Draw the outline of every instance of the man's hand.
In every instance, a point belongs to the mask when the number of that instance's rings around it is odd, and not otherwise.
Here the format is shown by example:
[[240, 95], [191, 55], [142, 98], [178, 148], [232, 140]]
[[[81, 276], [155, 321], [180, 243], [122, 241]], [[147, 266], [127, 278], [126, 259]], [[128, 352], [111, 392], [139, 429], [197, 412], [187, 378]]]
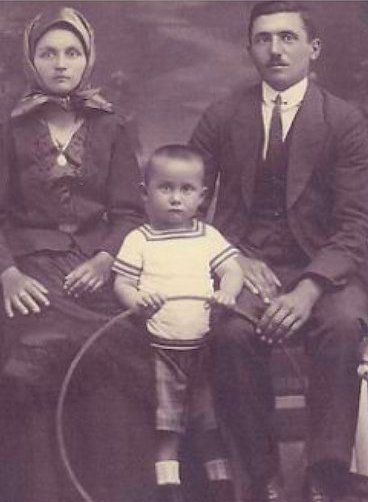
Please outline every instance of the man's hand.
[[270, 303], [271, 299], [276, 296], [281, 285], [280, 281], [276, 275], [268, 266], [268, 265], [260, 260], [242, 255], [238, 259], [243, 271], [244, 280], [244, 284], [252, 293], [260, 296], [265, 303]]
[[316, 302], [322, 294], [322, 287], [316, 282], [311, 279], [307, 278], [300, 281], [296, 287], [291, 292], [283, 294], [273, 299], [260, 320], [256, 330], [262, 340], [270, 344], [281, 342], [292, 335], [300, 329], [310, 317], [313, 307]]
[[158, 293], [139, 293], [136, 300], [135, 309], [137, 313], [143, 315], [148, 318], [151, 317], [162, 307], [166, 300], [165, 296]]
[[77, 267], [65, 277], [64, 288], [68, 294], [77, 297], [83, 293], [89, 292], [93, 292], [100, 288], [109, 278], [113, 261], [113, 257], [108, 253], [102, 251], [97, 254]]
[[1, 279], [5, 311], [8, 317], [14, 318], [15, 310], [24, 315], [31, 313], [37, 313], [41, 312], [41, 308], [49, 305], [48, 292], [47, 288], [35, 279], [23, 273], [17, 267], [13, 266], [5, 270], [1, 275]]

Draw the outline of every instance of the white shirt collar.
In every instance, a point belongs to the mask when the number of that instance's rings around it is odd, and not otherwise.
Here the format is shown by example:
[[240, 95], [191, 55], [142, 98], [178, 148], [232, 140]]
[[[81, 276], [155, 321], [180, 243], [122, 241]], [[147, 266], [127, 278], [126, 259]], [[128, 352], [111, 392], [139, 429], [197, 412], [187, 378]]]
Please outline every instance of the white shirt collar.
[[298, 106], [302, 101], [305, 95], [307, 89], [308, 83], [308, 78], [306, 77], [287, 89], [281, 92], [274, 89], [265, 82], [262, 82], [262, 90], [263, 102], [267, 105], [273, 105], [276, 95], [281, 94], [282, 104], [288, 107]]

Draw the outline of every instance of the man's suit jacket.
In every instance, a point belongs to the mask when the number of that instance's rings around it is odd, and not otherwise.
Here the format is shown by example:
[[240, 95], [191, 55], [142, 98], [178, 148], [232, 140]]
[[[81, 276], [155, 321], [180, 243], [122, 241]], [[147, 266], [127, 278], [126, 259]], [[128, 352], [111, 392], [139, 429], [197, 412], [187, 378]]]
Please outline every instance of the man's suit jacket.
[[[364, 262], [367, 254], [368, 232], [368, 139], [366, 123], [363, 117], [354, 107], [310, 82], [303, 102], [294, 120], [291, 132], [287, 179], [287, 217], [290, 228], [297, 242], [311, 260], [305, 272], [318, 274], [337, 286], [344, 285]], [[215, 182], [219, 174], [219, 188], [214, 223], [226, 236], [247, 255], [247, 250], [241, 243], [247, 233], [254, 189], [255, 174], [263, 143], [263, 127], [261, 109], [261, 85], [235, 93], [229, 97], [211, 106], [203, 115], [192, 136], [191, 143], [205, 155], [210, 195], [214, 192]]]

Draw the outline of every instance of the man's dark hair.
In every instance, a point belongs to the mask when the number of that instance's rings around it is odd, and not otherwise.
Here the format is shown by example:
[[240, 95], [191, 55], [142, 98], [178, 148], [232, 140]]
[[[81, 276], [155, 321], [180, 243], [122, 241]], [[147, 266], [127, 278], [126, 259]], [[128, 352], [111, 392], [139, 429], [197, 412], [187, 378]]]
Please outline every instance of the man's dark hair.
[[310, 41], [318, 37], [318, 30], [316, 25], [307, 6], [299, 2], [276, 0], [269, 1], [266, 1], [255, 4], [251, 12], [248, 28], [248, 37], [249, 43], [251, 43], [252, 31], [255, 20], [260, 16], [281, 13], [298, 13], [303, 21], [305, 29], [307, 33], [308, 39]]
[[155, 162], [161, 159], [170, 159], [181, 160], [194, 161], [200, 163], [203, 167], [203, 173], [204, 171], [204, 161], [202, 156], [200, 152], [196, 149], [187, 145], [181, 144], [168, 144], [170, 145], [165, 145], [155, 150], [149, 159], [145, 166], [143, 174], [144, 174], [144, 180], [145, 184], [148, 184], [150, 179]]

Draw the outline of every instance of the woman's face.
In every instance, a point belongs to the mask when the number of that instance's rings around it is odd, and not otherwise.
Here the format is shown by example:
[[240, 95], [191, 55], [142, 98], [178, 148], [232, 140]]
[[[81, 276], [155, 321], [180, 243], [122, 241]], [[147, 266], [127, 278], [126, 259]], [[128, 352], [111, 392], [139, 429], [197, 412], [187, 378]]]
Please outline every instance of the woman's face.
[[75, 89], [78, 85], [84, 72], [87, 62], [85, 52], [82, 44], [79, 38], [72, 32], [68, 30], [59, 28], [54, 28], [46, 32], [39, 40], [36, 45], [34, 57], [34, 65], [41, 79], [48, 91], [60, 95], [66, 95]]

